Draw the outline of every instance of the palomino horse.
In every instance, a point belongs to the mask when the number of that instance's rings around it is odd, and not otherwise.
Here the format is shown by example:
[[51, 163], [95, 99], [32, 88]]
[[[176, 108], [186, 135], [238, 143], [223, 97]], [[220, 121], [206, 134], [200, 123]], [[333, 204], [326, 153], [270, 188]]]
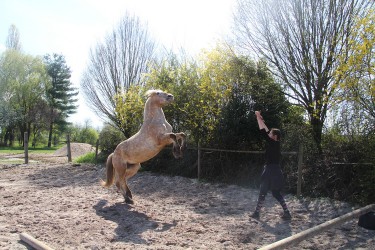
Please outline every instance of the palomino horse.
[[116, 185], [124, 197], [126, 203], [133, 204], [132, 194], [127, 184], [127, 180], [136, 174], [140, 167], [140, 163], [147, 161], [155, 156], [167, 145], [173, 144], [173, 154], [176, 159], [182, 157], [182, 153], [186, 146], [185, 133], [172, 133], [172, 127], [166, 120], [162, 107], [171, 103], [174, 98], [171, 94], [158, 90], [150, 90], [146, 92], [148, 98], [145, 104], [144, 111], [144, 120], [140, 129], [135, 135], [120, 143], [112, 154], [108, 156], [106, 164], [107, 171], [106, 182], [102, 181], [102, 186], [109, 187], [113, 184], [115, 178]]

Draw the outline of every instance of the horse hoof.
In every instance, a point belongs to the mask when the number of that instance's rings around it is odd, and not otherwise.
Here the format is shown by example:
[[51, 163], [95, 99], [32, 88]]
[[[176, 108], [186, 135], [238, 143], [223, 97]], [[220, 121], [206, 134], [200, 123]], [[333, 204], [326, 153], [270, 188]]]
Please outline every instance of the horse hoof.
[[128, 204], [134, 204], [134, 201], [130, 198], [126, 197], [128, 198], [125, 198], [125, 202]]
[[182, 158], [182, 156], [181, 152], [176, 153], [178, 152], [173, 152], [173, 154], [176, 160], [177, 159]]
[[180, 149], [176, 147], [175, 149], [174, 147], [172, 154], [173, 152], [173, 156], [177, 159], [179, 159], [181, 157], [181, 153]]

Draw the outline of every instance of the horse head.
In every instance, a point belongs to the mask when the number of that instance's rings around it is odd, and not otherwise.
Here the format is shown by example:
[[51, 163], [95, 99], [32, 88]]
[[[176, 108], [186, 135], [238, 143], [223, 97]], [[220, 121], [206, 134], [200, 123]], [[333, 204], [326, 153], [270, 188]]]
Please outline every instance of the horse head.
[[161, 107], [165, 106], [169, 104], [174, 100], [174, 96], [172, 94], [164, 92], [165, 91], [159, 90], [149, 90], [145, 93], [148, 98], [147, 102], [148, 101], [152, 102], [153, 105], [156, 105]]

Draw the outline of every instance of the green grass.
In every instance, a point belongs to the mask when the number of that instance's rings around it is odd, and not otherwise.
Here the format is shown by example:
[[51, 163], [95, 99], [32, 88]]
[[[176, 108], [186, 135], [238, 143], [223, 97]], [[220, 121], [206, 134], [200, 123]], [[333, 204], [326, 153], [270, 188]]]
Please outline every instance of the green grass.
[[95, 152], [91, 152], [81, 156], [74, 160], [75, 163], [95, 163], [93, 164], [97, 163], [96, 159], [96, 155]]
[[[33, 148], [29, 147], [28, 150], [29, 152], [34, 153], [40, 153], [51, 154], [55, 152], [55, 151], [65, 145], [59, 145], [61, 146], [51, 147], [52, 148], [44, 147], [39, 147]], [[25, 153], [24, 152], [24, 148], [21, 146], [17, 146], [13, 147], [0, 147], [0, 153], [15, 154]]]
[[[23, 164], [25, 161], [23, 157], [19, 158], [11, 158], [13, 157], [7, 158], [11, 155], [24, 154], [24, 148], [21, 146], [15, 146], [13, 147], [0, 147], [0, 154], [9, 155], [6, 157], [0, 157], [0, 164]], [[28, 151], [29, 153], [48, 154], [52, 154], [58, 149], [64, 145], [49, 148], [47, 147], [43, 147], [29, 148]], [[33, 161], [29, 159], [29, 163], [33, 162]]]

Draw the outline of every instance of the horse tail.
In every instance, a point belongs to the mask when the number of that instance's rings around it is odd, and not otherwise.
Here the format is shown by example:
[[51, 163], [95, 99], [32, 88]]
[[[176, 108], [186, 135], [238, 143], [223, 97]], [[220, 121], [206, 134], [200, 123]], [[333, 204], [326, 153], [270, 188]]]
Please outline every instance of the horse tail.
[[106, 181], [101, 180], [101, 185], [104, 187], [109, 187], [113, 184], [114, 180], [114, 172], [112, 160], [113, 153], [108, 156], [106, 164]]

